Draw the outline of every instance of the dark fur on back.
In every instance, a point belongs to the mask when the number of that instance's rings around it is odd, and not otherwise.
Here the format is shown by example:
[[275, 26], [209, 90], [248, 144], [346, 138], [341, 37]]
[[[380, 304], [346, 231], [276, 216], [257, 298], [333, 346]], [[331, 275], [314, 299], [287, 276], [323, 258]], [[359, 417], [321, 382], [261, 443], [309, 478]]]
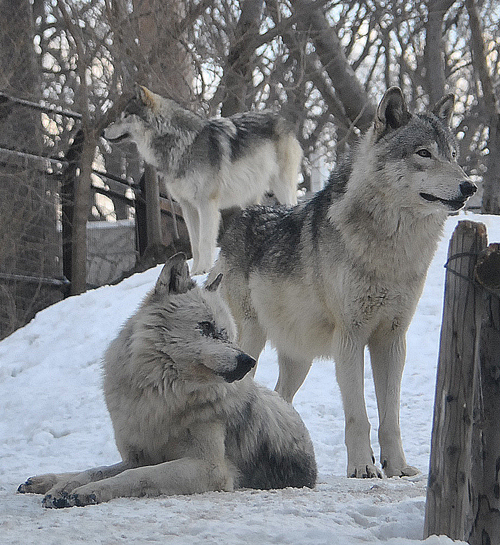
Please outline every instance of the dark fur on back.
[[[250, 112], [238, 113], [226, 118], [217, 118], [205, 119], [193, 112], [182, 109], [174, 110], [170, 118], [159, 115], [152, 116], [151, 113], [137, 97], [132, 97], [125, 109], [126, 114], [139, 116], [154, 127], [157, 133], [152, 143], [153, 148], [158, 150], [158, 156], [167, 154], [176, 160], [175, 164], [171, 162], [168, 166], [170, 171], [174, 177], [185, 176], [191, 164], [199, 164], [207, 161], [210, 166], [216, 169], [220, 168], [223, 158], [229, 154], [231, 162], [235, 162], [245, 155], [252, 145], [258, 145], [263, 139], [276, 140], [282, 135], [292, 131], [292, 127], [277, 113], [269, 110], [257, 112]], [[171, 153], [178, 149], [179, 139], [188, 138], [190, 134], [196, 134], [191, 146], [186, 148], [181, 156]], [[228, 144], [229, 150], [223, 148]]]
[[326, 186], [305, 203], [292, 208], [279, 206], [273, 207], [255, 206], [245, 209], [234, 218], [221, 243], [222, 251], [230, 256], [238, 255], [241, 269], [248, 273], [253, 269], [261, 269], [278, 274], [300, 274], [298, 253], [304, 246], [304, 223], [310, 222], [312, 234], [312, 249], [318, 241], [319, 230], [325, 227], [325, 218], [331, 204], [345, 193], [348, 178], [352, 168], [350, 155], [346, 155], [332, 173]]

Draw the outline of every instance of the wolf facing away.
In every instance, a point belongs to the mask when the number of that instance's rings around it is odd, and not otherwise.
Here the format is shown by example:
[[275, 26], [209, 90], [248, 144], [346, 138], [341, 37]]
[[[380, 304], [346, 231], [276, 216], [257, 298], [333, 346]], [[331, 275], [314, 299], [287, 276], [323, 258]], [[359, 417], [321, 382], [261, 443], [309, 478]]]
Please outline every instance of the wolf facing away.
[[111, 144], [131, 139], [137, 146], [139, 153], [144, 160], [158, 169], [166, 189], [180, 204], [190, 239], [193, 256], [193, 275], [208, 271], [213, 264], [221, 209], [259, 204], [266, 192], [272, 192], [281, 204], [292, 205], [297, 204], [297, 183], [302, 154], [302, 149], [289, 125], [280, 116], [270, 111], [240, 113], [227, 118], [205, 119], [183, 108], [173, 100], [162, 97], [141, 86], [125, 108], [120, 118], [105, 129], [103, 135]]
[[290, 209], [252, 207], [244, 211], [235, 219], [223, 238], [219, 258], [208, 280], [221, 271], [224, 275], [223, 294], [237, 323], [239, 348], [257, 359], [268, 338], [278, 351], [279, 375], [276, 390], [290, 403], [306, 376], [315, 357], [334, 358], [345, 414], [345, 439], [348, 456], [347, 475], [354, 477], [382, 477], [382, 472], [375, 462], [370, 442], [370, 427], [364, 401], [364, 348], [369, 347], [378, 407], [380, 456], [381, 466], [386, 476], [415, 475], [419, 470], [407, 464], [402, 446], [399, 417], [400, 389], [406, 350], [406, 333], [424, 285], [426, 275], [448, 213], [460, 209], [476, 189], [457, 163], [457, 145], [449, 127], [454, 101], [453, 95], [444, 96], [429, 114], [414, 115], [409, 112], [400, 88], [390, 88], [380, 102], [373, 125], [361, 139], [357, 148], [332, 174], [328, 184], [309, 201]]
[[216, 290], [221, 277], [203, 290], [192, 281], [184, 255], [176, 254], [165, 265], [155, 286], [136, 313], [126, 323], [106, 352], [104, 364], [104, 392], [122, 462], [112, 466], [94, 468], [80, 473], [48, 474], [30, 478], [19, 487], [19, 491], [45, 494], [43, 505], [49, 508], [87, 505], [107, 501], [117, 497], [132, 497], [198, 493], [216, 490], [232, 490], [239, 487], [264, 489], [290, 487], [314, 487], [316, 478], [316, 466], [312, 442], [299, 414], [276, 393], [256, 384], [248, 373], [256, 361], [238, 349], [234, 343], [236, 328], [227, 307]]

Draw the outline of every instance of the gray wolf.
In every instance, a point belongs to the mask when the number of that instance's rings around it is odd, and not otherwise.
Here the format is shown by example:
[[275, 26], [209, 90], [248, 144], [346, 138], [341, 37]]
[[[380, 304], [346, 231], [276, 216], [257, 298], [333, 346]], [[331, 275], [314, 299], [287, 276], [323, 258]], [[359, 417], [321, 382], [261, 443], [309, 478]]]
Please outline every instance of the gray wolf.
[[221, 209], [259, 204], [266, 192], [272, 192], [280, 203], [293, 206], [297, 201], [297, 179], [302, 156], [302, 150], [291, 129], [283, 119], [271, 111], [241, 113], [227, 118], [205, 119], [183, 108], [172, 100], [160, 96], [143, 87], [138, 87], [135, 97], [131, 99], [118, 120], [105, 129], [103, 136], [114, 144], [128, 139], [136, 143], [139, 153], [144, 160], [158, 169], [166, 189], [181, 206], [191, 243], [193, 258], [192, 274], [207, 272], [213, 264]]
[[348, 457], [347, 474], [352, 477], [382, 477], [383, 473], [375, 461], [370, 443], [370, 427], [364, 401], [364, 349], [369, 348], [378, 405], [381, 467], [387, 476], [415, 475], [419, 470], [407, 464], [402, 446], [399, 419], [400, 387], [405, 359], [406, 332], [423, 288], [426, 274], [448, 213], [460, 209], [476, 189], [457, 163], [457, 144], [449, 127], [454, 101], [453, 95], [444, 96], [429, 113], [417, 115], [409, 113], [400, 88], [390, 88], [379, 103], [373, 125], [360, 140], [356, 149], [332, 173], [328, 184], [308, 201], [293, 208], [250, 207], [237, 216], [221, 241], [221, 251], [209, 279], [219, 272], [224, 273], [223, 296], [229, 305], [238, 327], [238, 344], [242, 350], [257, 359], [267, 339], [277, 348], [280, 375], [275, 389], [290, 403], [307, 375], [314, 357], [334, 358], [345, 414], [345, 439]]
[[105, 354], [104, 367], [104, 392], [122, 462], [108, 467], [99, 467], [78, 473], [50, 474], [29, 478], [18, 491], [46, 494], [42, 504], [49, 508], [87, 505], [107, 501], [117, 497], [132, 497], [198, 493], [217, 490], [229, 491], [239, 487], [264, 489], [288, 487], [313, 487], [316, 479], [316, 465], [312, 443], [300, 416], [278, 394], [256, 384], [248, 373], [256, 361], [238, 349], [234, 342], [236, 328], [228, 309], [216, 289], [221, 277], [205, 289], [198, 287], [190, 277], [185, 255], [176, 254], [165, 265], [154, 287], [136, 313], [126, 323]]

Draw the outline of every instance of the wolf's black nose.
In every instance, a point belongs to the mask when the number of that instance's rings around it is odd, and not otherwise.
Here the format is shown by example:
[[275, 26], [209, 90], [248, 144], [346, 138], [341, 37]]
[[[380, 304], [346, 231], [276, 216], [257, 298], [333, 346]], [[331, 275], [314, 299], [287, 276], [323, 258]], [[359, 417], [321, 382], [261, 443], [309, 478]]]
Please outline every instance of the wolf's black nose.
[[256, 360], [250, 356], [244, 353], [239, 353], [236, 358], [236, 368], [229, 372], [221, 373], [221, 376], [228, 382], [233, 382], [241, 379], [256, 365]]
[[465, 181], [460, 184], [460, 189], [463, 195], [463, 196], [468, 197], [472, 196], [476, 191], [477, 190], [477, 186], [469, 181]]

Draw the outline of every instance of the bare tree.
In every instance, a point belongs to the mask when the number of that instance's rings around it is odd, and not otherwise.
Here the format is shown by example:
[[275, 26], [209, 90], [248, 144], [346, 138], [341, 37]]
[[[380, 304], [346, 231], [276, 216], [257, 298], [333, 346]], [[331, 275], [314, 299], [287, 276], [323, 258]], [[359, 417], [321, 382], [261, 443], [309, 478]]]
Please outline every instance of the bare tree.
[[27, 107], [12, 97], [38, 100], [40, 96], [40, 68], [32, 46], [34, 21], [32, 7], [29, 1], [0, 0], [0, 22], [2, 29], [0, 44], [0, 87], [3, 91], [0, 107], [1, 130], [0, 135], [0, 337], [4, 336], [33, 317], [36, 311], [53, 302], [59, 300], [61, 296], [53, 279], [61, 276], [58, 261], [60, 253], [56, 228], [56, 214], [55, 201], [56, 183], [54, 177], [48, 173], [48, 162], [36, 158], [44, 152], [40, 112]]
[[427, 20], [425, 24], [425, 46], [424, 50], [425, 72], [425, 82], [427, 91], [429, 95], [429, 100], [431, 104], [435, 103], [444, 95], [446, 82], [445, 71], [445, 63], [443, 46], [444, 36], [443, 27], [445, 15], [455, 1], [451, 0], [430, 0], [428, 3], [428, 11]]
[[486, 162], [486, 172], [483, 179], [483, 211], [487, 213], [500, 214], [500, 110], [492, 78], [490, 74], [487, 60], [488, 52], [485, 46], [477, 4], [474, 0], [466, 0], [465, 3], [469, 17], [471, 39], [471, 50], [475, 75], [479, 79], [481, 90], [481, 99], [482, 113], [485, 119], [488, 130], [487, 142], [488, 154]]
[[[455, 91], [462, 120], [456, 124], [464, 162], [470, 173], [485, 181], [483, 208], [490, 212], [499, 212], [499, 115], [496, 94], [499, 83], [500, 42], [495, 31], [500, 23], [500, 17], [494, 0], [455, 2], [451, 0], [436, 0], [413, 4], [400, 0], [350, 0], [280, 0], [276, 2], [212, 0], [62, 0], [13, 3], [9, 0], [0, 0], [0, 18], [8, 19], [16, 40], [7, 42], [9, 33], [2, 34], [2, 88], [56, 106], [78, 110], [80, 120], [45, 111], [26, 122], [30, 127], [37, 127], [45, 155], [61, 159], [68, 149], [79, 153], [75, 169], [65, 171], [75, 180], [76, 204], [73, 210], [75, 257], [72, 267], [73, 293], [85, 290], [85, 226], [90, 213], [92, 168], [111, 151], [99, 138], [101, 128], [118, 113], [136, 81], [207, 115], [227, 115], [241, 110], [269, 108], [279, 109], [295, 123], [304, 152], [303, 177], [306, 189], [314, 157], [321, 155], [329, 166], [336, 162], [338, 153], [349, 147], [372, 121], [376, 100], [389, 85], [400, 85], [412, 108], [418, 109], [432, 103], [445, 92]], [[19, 151], [32, 147], [25, 138], [16, 139], [22, 122], [17, 110], [3, 140]], [[116, 156], [106, 164], [125, 165], [124, 172], [138, 171], [137, 151], [131, 146], [122, 157]], [[13, 45], [28, 68], [12, 68]], [[0, 113], [6, 121], [14, 110], [12, 104], [0, 103]], [[31, 12], [32, 4], [37, 11], [36, 24]]]

